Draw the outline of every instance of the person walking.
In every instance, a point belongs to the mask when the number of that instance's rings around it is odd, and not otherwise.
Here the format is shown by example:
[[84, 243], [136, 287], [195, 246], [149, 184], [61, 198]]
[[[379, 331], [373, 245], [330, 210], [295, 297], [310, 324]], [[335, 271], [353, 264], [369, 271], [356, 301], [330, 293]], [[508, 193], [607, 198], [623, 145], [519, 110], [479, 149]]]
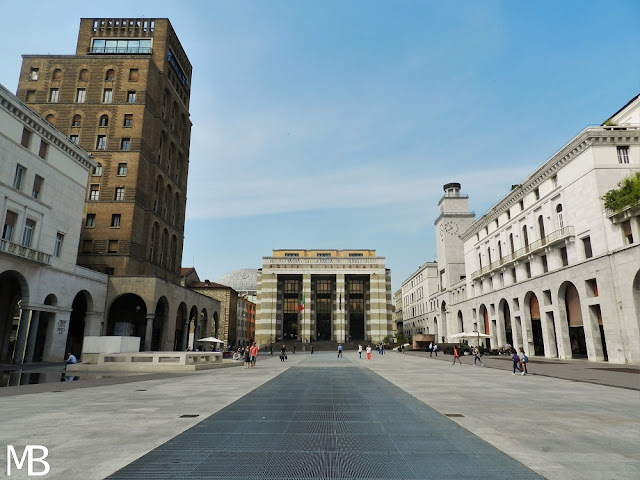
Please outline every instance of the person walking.
[[384, 345], [382, 342], [380, 345], [380, 354], [383, 355], [384, 355]]
[[520, 353], [520, 367], [522, 371], [521, 375], [523, 376], [527, 374], [528, 372], [527, 364], [528, 362], [528, 358], [523, 349], [523, 347], [519, 347]]
[[359, 357], [361, 360], [362, 356], [363, 348], [361, 344], [358, 345], [358, 351]]
[[435, 344], [433, 346], [433, 353], [435, 353], [436, 358], [437, 356], [438, 346], [439, 345]]
[[250, 368], [251, 361], [250, 360], [250, 347], [248, 346], [246, 346], [243, 352], [244, 368], [246, 369]]
[[294, 356], [296, 353], [296, 347], [295, 345], [292, 347], [293, 351]]
[[455, 365], [456, 361], [457, 359], [459, 363], [461, 365], [462, 365], [461, 358], [460, 360], [459, 352], [457, 346], [454, 346], [453, 352], [453, 356], [454, 356], [452, 365]]
[[432, 357], [433, 353], [433, 342], [430, 342], [429, 347], [428, 345], [429, 354], [430, 352], [430, 357]]
[[371, 352], [372, 350], [370, 345], [367, 345], [366, 350], [367, 360], [371, 360]]
[[283, 343], [283, 345], [280, 351], [280, 359], [283, 363], [285, 361], [287, 357], [286, 356], [286, 347]]
[[311, 345], [310, 350], [310, 354], [314, 354], [314, 347], [315, 346]]
[[481, 353], [479, 349], [479, 347], [475, 347], [473, 351], [474, 355], [474, 361], [473, 365], [474, 367], [479, 360], [481, 366], [484, 366], [484, 364], [481, 358]]
[[252, 345], [250, 348], [250, 368], [255, 368], [257, 359], [258, 349], [257, 345], [254, 341]]
[[516, 373], [516, 370], [521, 371], [520, 366], [519, 368], [520, 360], [520, 359], [516, 351], [512, 347], [511, 352], [512, 352], [513, 370], [513, 375], [517, 374]]
[[338, 353], [337, 357], [340, 358], [342, 357], [343, 348], [341, 344], [339, 344], [338, 347]]
[[271, 343], [269, 350], [270, 348], [270, 354], [272, 357], [273, 353], [273, 346]]

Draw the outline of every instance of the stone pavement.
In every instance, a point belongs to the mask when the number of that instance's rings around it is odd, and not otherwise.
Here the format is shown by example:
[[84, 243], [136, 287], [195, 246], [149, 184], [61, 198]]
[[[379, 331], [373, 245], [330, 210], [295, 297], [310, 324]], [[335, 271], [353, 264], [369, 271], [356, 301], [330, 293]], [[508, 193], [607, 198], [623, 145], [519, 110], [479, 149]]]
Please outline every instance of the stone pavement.
[[[4, 469], [7, 444], [14, 445], [19, 452], [25, 444], [41, 444], [49, 449], [50, 474], [43, 478], [99, 480], [115, 473], [114, 478], [225, 478], [230, 469], [204, 469], [191, 476], [170, 475], [169, 466], [147, 475], [141, 470], [138, 476], [122, 477], [136, 459], [148, 453], [159, 461], [171, 454], [171, 445], [181, 445], [179, 434], [191, 436], [193, 450], [172, 460], [180, 463], [195, 458], [213, 462], [218, 457], [223, 465], [230, 452], [252, 451], [252, 460], [238, 465], [238, 469], [279, 458], [272, 472], [255, 478], [277, 478], [290, 470], [289, 478], [356, 478], [421, 478], [415, 471], [443, 472], [459, 466], [460, 477], [493, 478], [488, 466], [469, 475], [466, 468], [473, 459], [497, 458], [491, 465], [508, 474], [517, 461], [544, 477], [563, 479], [640, 479], [640, 444], [638, 434], [640, 423], [640, 392], [627, 388], [618, 388], [539, 375], [514, 376], [506, 369], [471, 367], [390, 352], [382, 357], [374, 353], [371, 361], [359, 360], [356, 352], [345, 352], [345, 358], [339, 360], [331, 353], [289, 355], [288, 363], [262, 354], [254, 371], [238, 367], [103, 386], [89, 385], [61, 391], [60, 384], [49, 384], [49, 392], [20, 395], [10, 394], [24, 387], [7, 387], [0, 401], [0, 442]], [[246, 415], [255, 407], [255, 412], [278, 412], [278, 389], [287, 394], [296, 408], [308, 408], [313, 421], [296, 418], [296, 410], [287, 406], [288, 417], [274, 421], [255, 418], [256, 430], [260, 421], [271, 423], [270, 428], [293, 428], [292, 432], [313, 436], [314, 428], [326, 433], [358, 418], [380, 434], [380, 444], [374, 445], [376, 434], [344, 433], [352, 436], [323, 450], [292, 457], [298, 460], [287, 463], [288, 455], [273, 457], [278, 443], [270, 437], [264, 445], [249, 441], [252, 420], [221, 420], [213, 414]], [[320, 385], [331, 385], [331, 396], [323, 397], [325, 408], [332, 407], [331, 419], [307, 402]], [[408, 464], [404, 471], [392, 470], [378, 461], [381, 449], [396, 460], [401, 456]], [[235, 432], [247, 431], [247, 443], [240, 442], [238, 448], [220, 447]], [[339, 418], [340, 394], [364, 408], [344, 412]], [[351, 452], [351, 462], [338, 463], [338, 449]], [[375, 392], [384, 390], [388, 400], [375, 405]], [[204, 433], [203, 451], [196, 455], [199, 431]], [[513, 462], [481, 442], [476, 436], [510, 456]], [[229, 428], [215, 434], [218, 423], [226, 421]], [[26, 471], [13, 472], [11, 478], [27, 478]], [[427, 422], [432, 436], [423, 430], [413, 433]], [[398, 413], [405, 413], [413, 421], [404, 423]], [[388, 410], [388, 421], [377, 415]], [[396, 428], [394, 436], [385, 427]], [[428, 441], [434, 436], [442, 441]]]

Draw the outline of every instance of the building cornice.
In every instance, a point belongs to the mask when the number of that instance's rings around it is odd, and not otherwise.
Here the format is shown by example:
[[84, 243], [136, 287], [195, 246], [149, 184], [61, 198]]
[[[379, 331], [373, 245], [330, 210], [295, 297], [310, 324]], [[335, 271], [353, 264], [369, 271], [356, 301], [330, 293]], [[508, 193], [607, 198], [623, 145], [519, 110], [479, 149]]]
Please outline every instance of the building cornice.
[[472, 237], [475, 233], [488, 225], [534, 190], [547, 179], [554, 176], [558, 171], [589, 148], [593, 146], [640, 144], [640, 127], [587, 127], [578, 135], [514, 188], [488, 211], [459, 236], [465, 241]]

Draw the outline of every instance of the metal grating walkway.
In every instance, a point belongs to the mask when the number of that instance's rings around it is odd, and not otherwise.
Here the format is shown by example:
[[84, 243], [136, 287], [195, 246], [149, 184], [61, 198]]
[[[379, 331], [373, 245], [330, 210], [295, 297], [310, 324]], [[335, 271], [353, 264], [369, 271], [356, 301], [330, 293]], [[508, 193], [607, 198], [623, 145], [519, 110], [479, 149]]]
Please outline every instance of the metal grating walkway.
[[277, 377], [112, 475], [112, 480], [139, 479], [173, 480], [178, 479], [382, 479], [468, 478], [479, 479], [540, 479], [540, 476], [395, 386], [368, 370], [360, 368], [292, 367]]

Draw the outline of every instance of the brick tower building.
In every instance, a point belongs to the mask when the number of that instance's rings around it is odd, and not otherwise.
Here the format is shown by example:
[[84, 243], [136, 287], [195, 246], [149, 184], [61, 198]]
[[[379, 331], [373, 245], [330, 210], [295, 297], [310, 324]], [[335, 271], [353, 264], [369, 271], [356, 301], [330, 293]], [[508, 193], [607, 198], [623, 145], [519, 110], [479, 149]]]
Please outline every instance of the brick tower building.
[[181, 264], [186, 196], [190, 134], [189, 108], [191, 65], [168, 19], [81, 19], [76, 55], [24, 55], [17, 96], [80, 146], [91, 153], [98, 166], [90, 175], [78, 259], [80, 265], [115, 276], [150, 275], [178, 284]]

